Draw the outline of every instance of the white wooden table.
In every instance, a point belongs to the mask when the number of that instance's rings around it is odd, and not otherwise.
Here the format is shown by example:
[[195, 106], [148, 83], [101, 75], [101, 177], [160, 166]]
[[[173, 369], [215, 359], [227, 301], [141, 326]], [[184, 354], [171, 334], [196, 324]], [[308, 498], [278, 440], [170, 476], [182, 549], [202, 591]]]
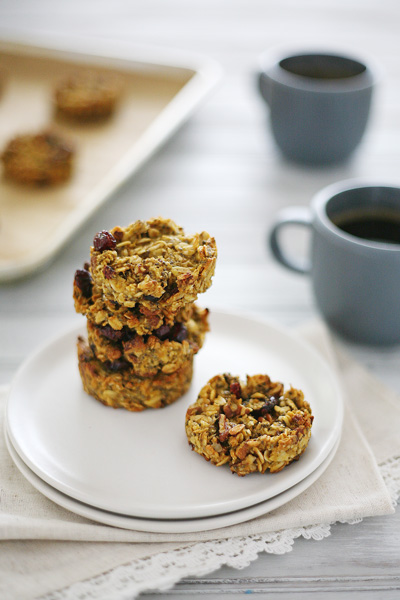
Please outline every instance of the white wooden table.
[[[339, 179], [368, 176], [392, 181], [398, 178], [400, 153], [400, 3], [396, 0], [194, 0], [187, 2], [183, 0], [73, 0], [63, 3], [52, 0], [2, 0], [0, 7], [0, 29], [18, 34], [71, 34], [101, 40], [107, 38], [199, 52], [220, 61], [226, 74], [215, 92], [178, 134], [80, 230], [46, 270], [28, 279], [0, 287], [0, 374], [1, 382], [7, 383], [22, 361], [42, 340], [82, 320], [74, 312], [71, 294], [73, 274], [86, 257], [94, 233], [108, 227], [158, 215], [170, 216], [189, 231], [205, 229], [215, 236], [220, 250], [214, 284], [202, 303], [257, 312], [287, 326], [295, 326], [316, 315], [308, 279], [285, 271], [274, 262], [265, 244], [266, 235], [276, 212], [284, 206], [308, 204], [315, 191]], [[288, 42], [305, 45], [309, 42], [371, 54], [381, 66], [381, 79], [368, 132], [354, 159], [346, 165], [328, 169], [301, 168], [281, 160], [268, 129], [266, 111], [256, 89], [255, 76], [258, 55], [267, 47]], [[147, 598], [190, 598], [205, 595], [212, 600], [229, 594], [239, 598], [251, 592], [287, 599], [294, 597], [299, 600], [311, 597], [395, 599], [400, 597], [400, 512], [391, 517], [368, 519], [357, 525], [335, 525], [329, 538], [319, 542], [296, 540], [293, 551], [282, 556], [264, 555], [241, 572], [226, 567], [202, 579], [184, 580], [169, 592], [146, 594]], [[346, 344], [347, 348], [376, 375], [400, 393], [400, 348], [380, 350]], [[303, 239], [295, 242], [302, 248]]]

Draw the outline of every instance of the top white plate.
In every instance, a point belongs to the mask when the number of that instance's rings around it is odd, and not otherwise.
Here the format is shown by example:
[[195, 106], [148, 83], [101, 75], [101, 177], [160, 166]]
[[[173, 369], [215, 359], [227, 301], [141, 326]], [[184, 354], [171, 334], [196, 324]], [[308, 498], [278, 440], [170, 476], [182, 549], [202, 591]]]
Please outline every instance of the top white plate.
[[[273, 497], [295, 485], [315, 470], [327, 457], [340, 436], [343, 414], [341, 393], [332, 371], [314, 350], [289, 333], [270, 323], [243, 316], [214, 312], [211, 316], [211, 330], [204, 346], [195, 360], [195, 372], [190, 391], [173, 405], [163, 409], [133, 413], [104, 406], [83, 392], [78, 370], [75, 346], [80, 329], [74, 330], [50, 342], [39, 350], [21, 367], [14, 380], [7, 403], [6, 418], [7, 430], [15, 449], [28, 467], [49, 484], [72, 498], [101, 509], [136, 517], [167, 519], [193, 518], [217, 515], [248, 507]], [[247, 374], [268, 373], [272, 379], [301, 388], [311, 405], [315, 418], [309, 446], [298, 462], [293, 463], [277, 474], [253, 474], [242, 478], [232, 475], [228, 467], [216, 467], [189, 449], [184, 427], [186, 407], [194, 401], [200, 388], [215, 374], [228, 371], [243, 377]]]

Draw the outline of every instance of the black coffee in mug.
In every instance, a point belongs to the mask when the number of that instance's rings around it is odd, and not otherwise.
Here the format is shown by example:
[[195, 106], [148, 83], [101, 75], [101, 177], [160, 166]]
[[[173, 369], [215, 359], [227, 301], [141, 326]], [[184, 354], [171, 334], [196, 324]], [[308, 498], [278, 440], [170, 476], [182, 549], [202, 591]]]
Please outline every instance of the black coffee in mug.
[[366, 66], [357, 61], [345, 57], [323, 54], [306, 54], [294, 56], [281, 60], [280, 65], [284, 70], [299, 76], [317, 79], [344, 79], [354, 77], [366, 71]]
[[387, 207], [366, 207], [349, 210], [331, 217], [332, 222], [343, 231], [354, 236], [367, 240], [378, 242], [387, 243], [400, 244], [400, 211]]

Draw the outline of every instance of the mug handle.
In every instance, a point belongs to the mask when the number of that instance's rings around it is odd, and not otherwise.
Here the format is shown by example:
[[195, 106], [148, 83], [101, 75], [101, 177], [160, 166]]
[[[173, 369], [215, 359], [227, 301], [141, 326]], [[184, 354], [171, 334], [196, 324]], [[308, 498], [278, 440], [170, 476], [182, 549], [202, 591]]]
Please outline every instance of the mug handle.
[[312, 222], [311, 213], [309, 209], [305, 207], [294, 207], [281, 210], [279, 214], [278, 218], [271, 230], [269, 236], [269, 242], [270, 248], [274, 256], [282, 265], [291, 270], [303, 274], [308, 274], [311, 270], [311, 262], [306, 259], [299, 261], [287, 255], [280, 245], [279, 240], [279, 233], [282, 228], [288, 225], [297, 225], [311, 227]]

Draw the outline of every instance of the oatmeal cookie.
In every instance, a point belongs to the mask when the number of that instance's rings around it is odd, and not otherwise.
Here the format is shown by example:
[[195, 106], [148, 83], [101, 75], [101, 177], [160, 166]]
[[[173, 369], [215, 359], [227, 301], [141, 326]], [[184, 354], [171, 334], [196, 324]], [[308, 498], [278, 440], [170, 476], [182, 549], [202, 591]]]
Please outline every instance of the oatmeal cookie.
[[5, 71], [0, 66], [0, 95], [1, 97], [4, 87], [5, 83], [6, 75]]
[[176, 315], [168, 313], [165, 315], [153, 307], [152, 310], [140, 304], [130, 309], [104, 297], [100, 288], [94, 285], [90, 272], [90, 265], [85, 263], [84, 268], [76, 271], [74, 279], [73, 290], [74, 303], [76, 312], [84, 315], [93, 324], [112, 329], [118, 332], [124, 330], [133, 330], [139, 335], [147, 335], [164, 325], [172, 326], [177, 322], [184, 322], [192, 318], [194, 307], [193, 303], [183, 306]]
[[95, 236], [91, 250], [91, 274], [96, 285], [107, 299], [129, 308], [139, 305], [151, 311], [159, 312], [168, 317], [174, 317], [184, 305], [195, 301], [198, 294], [206, 291], [211, 284], [211, 278], [214, 273], [217, 254], [215, 240], [206, 232], [189, 236], [170, 219], [155, 218], [148, 221], [137, 221], [125, 228], [115, 227], [110, 231], [102, 231]]
[[192, 358], [199, 350], [203, 343], [205, 334], [208, 329], [207, 316], [208, 311], [195, 307], [192, 318], [183, 323], [177, 322], [172, 327], [163, 325], [147, 336], [140, 336], [132, 330], [110, 331], [109, 327], [101, 327], [94, 325], [88, 321], [87, 326], [89, 344], [97, 359], [103, 362], [123, 361], [128, 364], [134, 374], [143, 377], [151, 377], [157, 375], [160, 371], [164, 373], [174, 373], [188, 360]]
[[214, 377], [202, 388], [195, 403], [188, 408], [186, 415], [186, 433], [192, 449], [217, 466], [229, 464], [231, 471], [241, 476], [254, 472], [264, 473], [267, 469], [272, 473], [279, 471], [302, 454], [306, 448], [311, 435], [313, 418], [309, 404], [304, 399], [303, 392], [292, 388], [286, 391], [281, 383], [271, 381], [267, 375], [248, 376], [245, 384], [236, 377], [229, 374], [222, 374]]
[[92, 351], [83, 338], [78, 338], [78, 351], [79, 369], [84, 389], [87, 393], [105, 405], [115, 408], [124, 408], [128, 410], [137, 412], [149, 408], [157, 409], [173, 403], [185, 393], [189, 388], [192, 376], [193, 360], [189, 359], [175, 372], [171, 374], [160, 373], [151, 378], [143, 378], [132, 374], [131, 370], [123, 365], [109, 364], [103, 363], [96, 359]]
[[21, 135], [14, 138], [8, 143], [1, 156], [5, 176], [19, 183], [38, 185], [52, 185], [62, 183], [69, 179], [72, 173], [74, 150], [71, 144], [59, 135], [53, 132], [48, 131], [32, 135]]
[[80, 74], [71, 75], [59, 83], [54, 93], [54, 100], [57, 113], [64, 117], [79, 121], [93, 121], [102, 120], [108, 117], [114, 112], [116, 104], [120, 96], [120, 86], [115, 78], [96, 72], [91, 71]]

